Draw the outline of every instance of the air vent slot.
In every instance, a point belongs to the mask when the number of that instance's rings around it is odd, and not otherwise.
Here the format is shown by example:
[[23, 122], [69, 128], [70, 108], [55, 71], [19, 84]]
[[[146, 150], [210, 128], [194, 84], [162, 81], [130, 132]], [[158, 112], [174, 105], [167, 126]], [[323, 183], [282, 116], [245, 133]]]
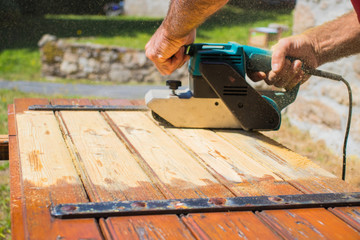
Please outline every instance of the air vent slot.
[[212, 61], [221, 62], [231, 62], [235, 64], [242, 64], [243, 60], [243, 57], [240, 55], [227, 55], [209, 54], [203, 54], [201, 58], [202, 61], [209, 61], [214, 62]]
[[232, 96], [230, 95], [237, 96], [247, 96], [247, 86], [224, 86], [223, 91], [223, 95], [225, 95]]

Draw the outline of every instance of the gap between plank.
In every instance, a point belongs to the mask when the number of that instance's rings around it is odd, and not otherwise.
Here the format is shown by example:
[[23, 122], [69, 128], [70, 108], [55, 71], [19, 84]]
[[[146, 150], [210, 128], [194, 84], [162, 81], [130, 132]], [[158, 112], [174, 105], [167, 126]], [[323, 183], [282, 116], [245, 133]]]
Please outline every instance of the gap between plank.
[[145, 173], [157, 188], [163, 195], [166, 199], [174, 199], [175, 197], [157, 175], [153, 169], [151, 167], [136, 149], [122, 132], [116, 125], [114, 122], [106, 112], [101, 112], [101, 114], [110, 127], [114, 132], [121, 142], [123, 142], [126, 147], [133, 156]]

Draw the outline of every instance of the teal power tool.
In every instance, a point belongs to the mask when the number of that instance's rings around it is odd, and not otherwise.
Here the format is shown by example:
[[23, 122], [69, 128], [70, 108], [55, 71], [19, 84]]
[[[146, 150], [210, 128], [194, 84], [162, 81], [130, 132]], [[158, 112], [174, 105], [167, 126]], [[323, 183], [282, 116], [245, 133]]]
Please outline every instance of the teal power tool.
[[297, 95], [299, 85], [289, 91], [256, 91], [245, 79], [246, 71], [260, 71], [267, 72], [271, 70], [271, 53], [266, 50], [230, 42], [225, 44], [194, 44], [186, 46], [186, 54], [191, 56], [189, 67], [189, 89], [184, 91], [177, 90], [182, 82], [171, 80], [167, 81], [171, 91], [151, 90], [146, 96], [146, 103], [153, 112], [154, 117], [161, 122], [167, 122], [177, 127], [200, 128], [238, 128], [246, 130], [278, 130], [281, 123], [281, 110], [294, 101]]
[[[150, 90], [145, 97], [146, 104], [152, 111], [154, 118], [160, 122], [170, 124], [175, 127], [198, 128], [235, 128], [247, 130], [278, 130], [281, 123], [281, 111], [295, 100], [299, 89], [299, 85], [288, 91], [258, 91], [245, 81], [246, 71], [258, 71], [267, 72], [271, 70], [271, 52], [261, 49], [230, 42], [225, 44], [209, 44], [203, 43], [186, 46], [186, 54], [191, 55], [189, 66], [189, 89], [183, 90], [178, 90], [182, 82], [168, 79], [167, 84], [170, 88], [169, 90]], [[303, 71], [307, 74], [344, 82], [349, 92], [349, 111], [343, 147], [343, 167], [342, 178], [345, 179], [346, 167], [346, 147], [350, 129], [352, 110], [352, 94], [350, 85], [342, 76], [316, 69], [312, 69], [302, 64]]]

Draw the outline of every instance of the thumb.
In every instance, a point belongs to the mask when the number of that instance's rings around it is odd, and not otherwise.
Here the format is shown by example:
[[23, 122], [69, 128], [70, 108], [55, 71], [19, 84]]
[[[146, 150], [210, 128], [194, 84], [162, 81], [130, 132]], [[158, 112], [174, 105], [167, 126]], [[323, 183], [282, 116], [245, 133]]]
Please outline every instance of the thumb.
[[274, 46], [272, 57], [272, 71], [274, 71], [276, 73], [280, 72], [283, 67], [284, 67], [285, 63], [285, 58], [288, 52], [289, 46], [286, 42], [284, 42], [280, 41], [279, 43]]

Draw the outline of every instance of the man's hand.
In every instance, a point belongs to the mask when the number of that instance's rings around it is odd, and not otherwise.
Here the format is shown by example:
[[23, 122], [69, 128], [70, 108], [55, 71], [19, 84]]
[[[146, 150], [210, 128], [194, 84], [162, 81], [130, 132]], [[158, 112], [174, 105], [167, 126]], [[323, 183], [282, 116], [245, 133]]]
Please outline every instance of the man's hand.
[[195, 29], [211, 15], [227, 3], [228, 0], [170, 0], [170, 4], [168, 13], [158, 30], [155, 33], [145, 47], [147, 57], [154, 62], [161, 74], [168, 75], [181, 66], [190, 58], [184, 54], [184, 46], [193, 43], [195, 38], [196, 33]]
[[[272, 70], [267, 73], [261, 72], [257, 72], [248, 74], [253, 81], [257, 81], [264, 80], [267, 84], [288, 89], [290, 89], [297, 85], [299, 82], [302, 83], [306, 81], [310, 76], [305, 74], [302, 70], [302, 66], [303, 62], [307, 67], [316, 68], [318, 65], [318, 61], [316, 55], [314, 44], [306, 35], [299, 35], [281, 39], [272, 49], [273, 52], [272, 57]], [[287, 57], [291, 57], [297, 60], [291, 61]]]
[[146, 45], [145, 48], [146, 52], [146, 56], [152, 61], [153, 61], [160, 73], [164, 75], [169, 75], [178, 68], [180, 68], [190, 57], [184, 53], [185, 51], [184, 45], [187, 45], [193, 43], [195, 38], [196, 33], [195, 29], [191, 31], [188, 35], [182, 38], [177, 39], [168, 37], [164, 28], [161, 26], [155, 33]]
[[[300, 35], [282, 39], [273, 47], [272, 64], [272, 69], [269, 73], [257, 72], [248, 74], [253, 81], [265, 80], [268, 84], [290, 89], [299, 83], [305, 82], [310, 77], [301, 70], [302, 61], [307, 66], [311, 68], [316, 68], [321, 65], [353, 54], [360, 53], [360, 27], [356, 13], [352, 11], [332, 21], [308, 30]], [[296, 59], [301, 59], [292, 62], [286, 58], [286, 56]]]

